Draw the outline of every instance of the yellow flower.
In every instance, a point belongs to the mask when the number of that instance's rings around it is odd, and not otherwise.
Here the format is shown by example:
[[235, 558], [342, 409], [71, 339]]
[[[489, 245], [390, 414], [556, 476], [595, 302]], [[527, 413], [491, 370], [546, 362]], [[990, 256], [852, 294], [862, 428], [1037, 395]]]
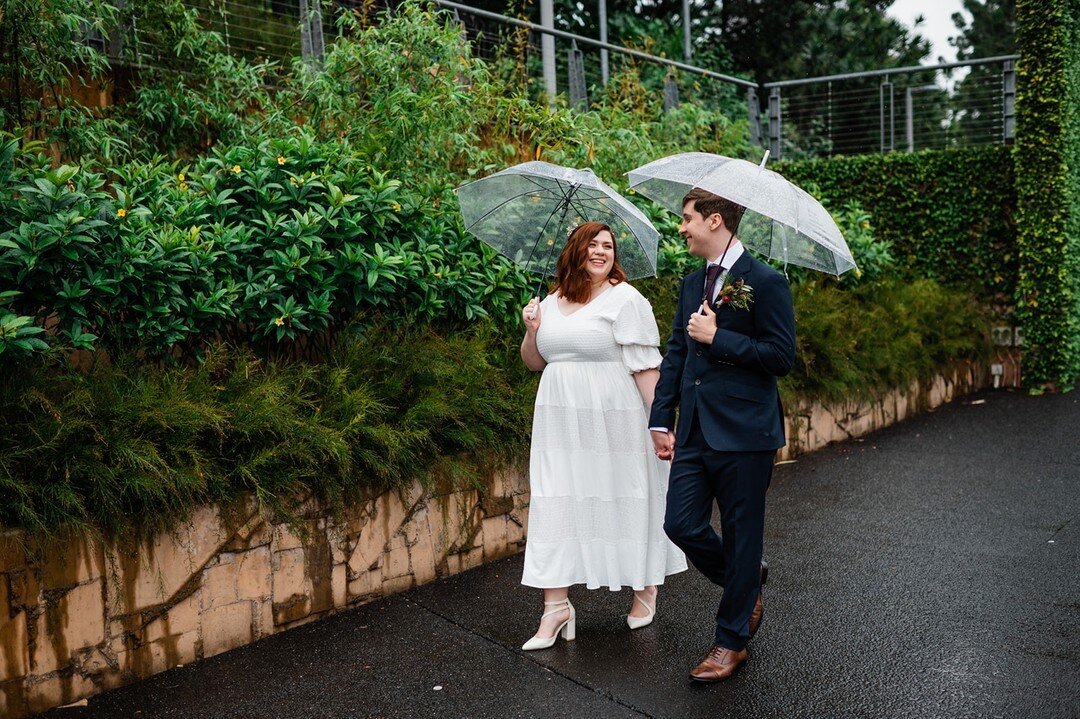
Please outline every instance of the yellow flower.
[[290, 183], [294, 185], [298, 184], [297, 183], [297, 181], [295, 177], [290, 177]]
[[392, 209], [396, 212], [401, 210], [402, 208], [400, 204], [394, 201], [391, 205]]
[[180, 190], [186, 190], [190, 187], [189, 186], [186, 182], [181, 182], [179, 186]]
[[277, 159], [277, 164], [282, 165], [286, 164], [286, 158], [283, 156], [278, 156]]
[[274, 323], [277, 326], [282, 326], [285, 324], [284, 317], [275, 318]]
[[117, 217], [123, 218], [127, 215], [127, 210], [123, 208], [121, 208], [117, 210]]
[[178, 175], [178, 180], [181, 182], [185, 181], [186, 178], [184, 174], [182, 173]]
[[234, 165], [231, 169], [231, 171], [235, 174], [239, 174], [241, 173], [241, 169], [240, 165]]

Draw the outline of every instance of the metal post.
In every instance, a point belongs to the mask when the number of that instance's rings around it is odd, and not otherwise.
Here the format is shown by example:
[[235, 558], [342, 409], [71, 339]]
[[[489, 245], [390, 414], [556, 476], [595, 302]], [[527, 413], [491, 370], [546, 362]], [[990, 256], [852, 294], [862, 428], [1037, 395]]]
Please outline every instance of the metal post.
[[107, 42], [107, 53], [110, 58], [118, 60], [123, 52], [126, 29], [126, 24], [123, 19], [126, 2], [126, 0], [117, 0], [115, 7], [119, 21], [118, 26], [114, 29]]
[[894, 150], [895, 142], [893, 85], [886, 74], [886, 80], [879, 85], [879, 120], [881, 153]]
[[[606, 0], [599, 0], [599, 38], [602, 43], [608, 43], [608, 30], [607, 7]], [[607, 49], [600, 49], [601, 76], [602, 84], [605, 85], [609, 82], [609, 57]]]
[[679, 106], [679, 97], [678, 86], [675, 78], [674, 71], [669, 71], [665, 78], [663, 94], [664, 106], [665, 111]]
[[684, 41], [684, 61], [689, 62], [692, 56], [690, 16], [689, 0], [682, 0], [682, 14]]
[[907, 146], [907, 152], [914, 152], [913, 106], [913, 95], [911, 87], [907, 87], [905, 93], [905, 127]]
[[750, 140], [751, 144], [757, 146], [763, 146], [760, 111], [760, 107], [758, 99], [757, 88], [750, 87], [746, 89], [746, 96], [749, 126]]
[[320, 0], [300, 0], [301, 47], [303, 59], [311, 66], [321, 66], [324, 55], [324, 40], [323, 36]]
[[1015, 111], [1016, 89], [1015, 60], [1006, 60], [1003, 64], [1003, 142], [1008, 143], [1014, 139], [1015, 133]]
[[568, 93], [570, 106], [582, 111], [587, 111], [588, 107], [587, 91], [584, 70], [583, 55], [576, 42], [572, 40], [571, 47], [568, 51]]
[[782, 156], [781, 148], [782, 128], [781, 91], [780, 87], [774, 87], [770, 89], [769, 104], [769, 124], [770, 154], [774, 160], [779, 160]]
[[[555, 40], [553, 35], [545, 33], [541, 37], [542, 61], [545, 91], [547, 95], [549, 103], [553, 103], [557, 94], [557, 84], [555, 50]], [[554, 29], [554, 21], [553, 0], [541, 0], [541, 27], [548, 29]]]

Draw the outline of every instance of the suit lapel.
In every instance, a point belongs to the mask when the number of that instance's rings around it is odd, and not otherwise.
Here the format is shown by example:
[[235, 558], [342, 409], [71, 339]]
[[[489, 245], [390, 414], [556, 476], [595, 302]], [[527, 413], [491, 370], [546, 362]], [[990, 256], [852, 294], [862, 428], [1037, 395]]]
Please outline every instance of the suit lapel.
[[[723, 283], [720, 288], [733, 282], [738, 279], [744, 279], [753, 267], [753, 260], [748, 252], [745, 248], [742, 254], [731, 269], [723, 279]], [[721, 294], [718, 293], [716, 299], [713, 303], [714, 311], [718, 311], [722, 307], [720, 300]]]

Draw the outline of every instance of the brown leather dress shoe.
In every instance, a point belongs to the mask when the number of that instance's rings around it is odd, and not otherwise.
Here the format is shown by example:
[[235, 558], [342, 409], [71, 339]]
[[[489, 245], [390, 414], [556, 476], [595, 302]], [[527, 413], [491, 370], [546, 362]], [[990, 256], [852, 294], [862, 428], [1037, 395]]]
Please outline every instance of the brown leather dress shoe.
[[747, 649], [736, 651], [721, 646], [715, 645], [701, 662], [690, 673], [691, 679], [701, 682], [719, 682], [731, 676], [734, 672], [748, 657]]

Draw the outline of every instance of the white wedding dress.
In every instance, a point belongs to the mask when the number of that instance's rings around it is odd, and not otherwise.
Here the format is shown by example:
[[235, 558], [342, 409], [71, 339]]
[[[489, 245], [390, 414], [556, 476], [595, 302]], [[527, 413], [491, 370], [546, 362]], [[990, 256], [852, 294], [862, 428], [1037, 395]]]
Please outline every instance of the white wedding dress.
[[569, 316], [563, 314], [553, 293], [541, 302], [541, 321], [536, 344], [547, 365], [542, 374], [535, 403], [530, 460], [530, 502], [523, 585], [550, 589], [584, 583], [590, 589], [606, 586], [615, 591], [625, 586], [638, 590], [663, 583], [666, 576], [687, 569], [685, 555], [664, 535], [663, 524], [669, 465], [656, 458], [647, 426], [646, 409], [631, 373], [660, 366], [659, 335], [649, 302], [628, 282], [612, 286]]

